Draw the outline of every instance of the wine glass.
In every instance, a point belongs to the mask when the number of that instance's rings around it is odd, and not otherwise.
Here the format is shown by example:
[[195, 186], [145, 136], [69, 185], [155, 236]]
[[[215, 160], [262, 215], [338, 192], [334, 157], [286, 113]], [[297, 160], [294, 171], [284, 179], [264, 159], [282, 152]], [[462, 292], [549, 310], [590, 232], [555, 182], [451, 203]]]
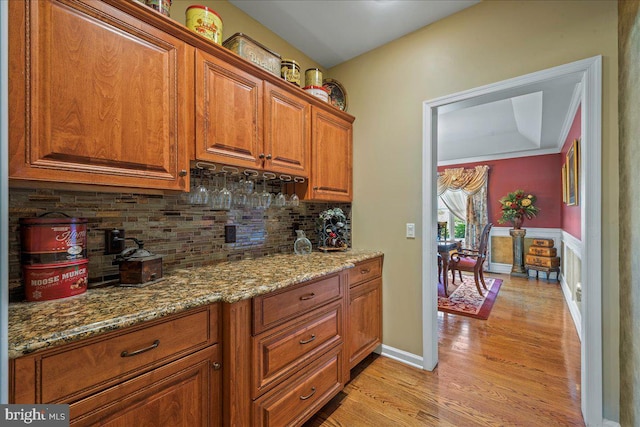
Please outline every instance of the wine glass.
[[280, 192], [276, 195], [275, 200], [275, 206], [279, 207], [281, 208], [286, 206], [287, 202], [286, 196], [283, 192], [284, 183], [281, 179], [281, 183]]
[[207, 188], [205, 185], [204, 178], [201, 178], [200, 184], [195, 190], [190, 198], [191, 204], [196, 205], [207, 205], [209, 201], [209, 193]]
[[225, 171], [223, 178], [223, 188], [220, 192], [220, 209], [227, 210], [231, 209], [232, 198], [232, 194], [227, 187], [227, 176]]
[[217, 176], [213, 176], [212, 179], [213, 183], [213, 187], [209, 191], [210, 205], [212, 209], [219, 209], [220, 207], [220, 194], [219, 181]]
[[293, 185], [293, 193], [290, 198], [289, 202], [291, 206], [295, 207], [299, 206], [300, 201], [299, 198], [296, 193], [296, 188], [295, 184], [300, 181], [297, 179], [299, 178], [294, 178]]
[[245, 206], [247, 201], [247, 197], [245, 191], [245, 179], [240, 179], [233, 193], [233, 203], [234, 207], [240, 208]]
[[261, 195], [258, 188], [258, 184], [257, 181], [250, 181], [253, 189], [249, 196], [249, 206], [252, 208], [257, 208], [261, 207]]
[[263, 185], [263, 191], [261, 194], [261, 207], [265, 208], [266, 209], [270, 207], [272, 203], [273, 199], [273, 195], [267, 190], [267, 180], [268, 179], [264, 178]]

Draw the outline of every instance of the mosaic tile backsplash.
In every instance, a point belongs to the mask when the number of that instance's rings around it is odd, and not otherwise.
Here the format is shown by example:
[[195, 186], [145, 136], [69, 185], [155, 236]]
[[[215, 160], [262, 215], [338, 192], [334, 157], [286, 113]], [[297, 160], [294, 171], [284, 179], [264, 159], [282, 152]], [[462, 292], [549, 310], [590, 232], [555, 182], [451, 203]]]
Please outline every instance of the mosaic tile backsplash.
[[[9, 279], [16, 282], [20, 277], [20, 263], [19, 218], [35, 217], [46, 212], [62, 212], [71, 217], [88, 218], [87, 236], [90, 286], [118, 277], [118, 265], [113, 262], [115, 255], [104, 255], [106, 229], [124, 229], [127, 237], [134, 237], [144, 242], [144, 248], [155, 254], [163, 255], [163, 270], [169, 272], [178, 268], [200, 267], [224, 261], [258, 257], [280, 253], [293, 253], [293, 244], [295, 240], [295, 228], [303, 229], [313, 244], [317, 246], [316, 220], [323, 210], [336, 207], [341, 207], [347, 216], [350, 231], [351, 204], [341, 203], [311, 203], [303, 202], [298, 206], [260, 208], [238, 207], [226, 211], [188, 204], [186, 194], [151, 195], [127, 193], [108, 193], [12, 188], [9, 197], [10, 229], [9, 244]], [[225, 243], [225, 225], [236, 225], [236, 243]], [[275, 184], [268, 189], [274, 194], [278, 192], [280, 186]], [[127, 240], [127, 247], [134, 246], [134, 242]]]

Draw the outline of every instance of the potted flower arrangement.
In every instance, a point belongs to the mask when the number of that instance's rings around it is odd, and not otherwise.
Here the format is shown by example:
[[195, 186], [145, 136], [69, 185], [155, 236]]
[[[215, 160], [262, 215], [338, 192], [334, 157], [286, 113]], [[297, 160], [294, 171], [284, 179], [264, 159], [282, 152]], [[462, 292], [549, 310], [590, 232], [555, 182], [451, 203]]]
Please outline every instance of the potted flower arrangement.
[[322, 251], [345, 251], [348, 247], [348, 236], [347, 219], [341, 208], [334, 208], [323, 211], [319, 216], [317, 222], [319, 241], [318, 249]]
[[516, 190], [516, 191], [509, 193], [499, 200], [501, 205], [502, 216], [497, 222], [501, 224], [508, 222], [513, 224], [514, 229], [520, 229], [525, 218], [531, 219], [537, 215], [540, 209], [535, 206], [536, 198], [534, 195], [526, 193], [522, 190]]

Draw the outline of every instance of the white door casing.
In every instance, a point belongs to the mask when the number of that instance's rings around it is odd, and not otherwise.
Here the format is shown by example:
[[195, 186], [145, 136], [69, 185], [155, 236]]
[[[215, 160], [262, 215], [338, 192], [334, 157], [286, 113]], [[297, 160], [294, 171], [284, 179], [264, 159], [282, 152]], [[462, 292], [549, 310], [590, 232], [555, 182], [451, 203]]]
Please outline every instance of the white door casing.
[[423, 107], [423, 134], [422, 221], [422, 259], [433, 261], [423, 263], [422, 269], [423, 321], [423, 369], [433, 370], [438, 362], [437, 291], [436, 241], [437, 237], [437, 200], [436, 196], [437, 166], [437, 134], [438, 108], [454, 103], [493, 93], [509, 90], [581, 72], [582, 122], [580, 160], [584, 172], [580, 174], [581, 226], [583, 253], [581, 273], [583, 293], [581, 335], [581, 398], [582, 412], [586, 425], [603, 425], [603, 382], [602, 303], [601, 209], [602, 173], [601, 159], [602, 147], [602, 56], [596, 56], [582, 60], [424, 102]]

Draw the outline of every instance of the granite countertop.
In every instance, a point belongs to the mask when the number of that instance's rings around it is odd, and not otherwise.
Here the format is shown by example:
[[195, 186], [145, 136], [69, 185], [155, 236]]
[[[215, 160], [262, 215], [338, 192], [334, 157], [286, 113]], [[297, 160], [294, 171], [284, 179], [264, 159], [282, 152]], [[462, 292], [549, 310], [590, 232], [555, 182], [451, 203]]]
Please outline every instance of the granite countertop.
[[288, 255], [275, 255], [256, 259], [227, 262], [207, 267], [176, 270], [165, 276], [165, 280], [142, 288], [131, 288], [114, 286], [89, 290], [83, 294], [63, 299], [39, 302], [9, 303], [9, 358], [15, 358], [37, 351], [111, 331], [218, 301], [231, 303], [353, 267], [355, 263], [382, 255], [375, 251], [350, 250], [345, 252], [325, 253], [315, 252], [306, 256]]

